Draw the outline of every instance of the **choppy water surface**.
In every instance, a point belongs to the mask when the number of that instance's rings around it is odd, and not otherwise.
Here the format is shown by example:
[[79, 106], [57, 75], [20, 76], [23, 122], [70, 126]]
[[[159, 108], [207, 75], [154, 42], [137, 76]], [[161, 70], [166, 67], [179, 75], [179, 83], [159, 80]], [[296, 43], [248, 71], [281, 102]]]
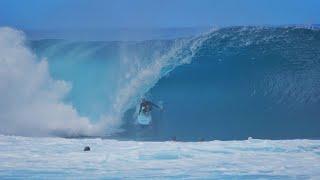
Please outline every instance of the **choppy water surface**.
[[[102, 178], [113, 179], [130, 178], [181, 179], [179, 178], [190, 179], [196, 178], [205, 179], [217, 178], [232, 179], [316, 179], [320, 178], [320, 141], [316, 140], [262, 140], [252, 139], [240, 141], [182, 142], [150, 142], [122, 141], [102, 139], [74, 139], [52, 138], [33, 138], [13, 136], [0, 136], [0, 178], [29, 178], [33, 179], [54, 178], [71, 178], [75, 179]], [[84, 152], [83, 148], [88, 145], [92, 148], [90, 152]]]

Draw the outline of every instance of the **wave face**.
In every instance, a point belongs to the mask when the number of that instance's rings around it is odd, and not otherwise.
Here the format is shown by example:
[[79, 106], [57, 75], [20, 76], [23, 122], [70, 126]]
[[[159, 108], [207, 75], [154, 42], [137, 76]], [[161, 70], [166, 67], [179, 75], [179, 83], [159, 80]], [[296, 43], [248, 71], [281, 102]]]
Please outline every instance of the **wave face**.
[[[154, 115], [156, 130], [148, 135], [155, 138], [164, 139], [172, 137], [176, 137], [181, 140], [214, 139], [245, 139], [251, 136], [258, 138], [279, 139], [302, 138], [320, 138], [319, 128], [320, 104], [320, 31], [310, 29], [289, 27], [283, 28], [233, 27], [235, 28], [226, 28], [211, 32], [193, 57], [192, 63], [178, 67], [167, 76], [159, 81], [156, 86], [149, 91], [150, 96], [156, 101], [162, 101], [165, 109], [163, 114], [155, 113]], [[131, 115], [129, 112], [128, 119]]]
[[54, 79], [62, 79], [72, 83], [72, 87], [71, 91], [65, 99], [65, 103], [71, 103], [78, 111], [81, 116], [89, 117], [91, 121], [106, 130], [101, 135], [108, 135], [127, 130], [121, 127], [127, 122], [123, 120], [123, 114], [129, 109], [135, 106], [144, 95], [156, 84], [158, 80], [178, 66], [190, 62], [197, 49], [206, 38], [204, 35], [199, 37], [183, 39], [155, 41], [131, 42], [77, 42], [61, 40], [48, 40], [32, 41], [28, 44], [39, 57], [47, 57], [51, 74]]
[[[90, 131], [81, 131], [78, 135], [111, 135], [123, 138], [138, 138], [156, 140], [163, 140], [176, 136], [178, 140], [219, 139], [245, 139], [251, 136], [257, 138], [320, 138], [318, 118], [320, 114], [318, 110], [320, 97], [320, 31], [311, 29], [291, 27], [231, 27], [215, 30], [203, 35], [186, 38], [170, 40], [158, 40], [135, 42], [81, 42], [61, 40], [46, 40], [28, 41], [27, 48], [31, 49], [35, 57], [35, 64], [40, 63], [42, 58], [46, 58], [48, 75], [52, 81], [62, 80], [69, 85], [69, 89], [60, 95], [56, 102], [72, 108], [77, 118], [84, 118], [90, 127]], [[153, 111], [153, 128], [140, 133], [134, 124], [136, 117], [139, 99], [144, 96], [165, 107], [163, 113]], [[11, 132], [18, 132], [19, 128]]]

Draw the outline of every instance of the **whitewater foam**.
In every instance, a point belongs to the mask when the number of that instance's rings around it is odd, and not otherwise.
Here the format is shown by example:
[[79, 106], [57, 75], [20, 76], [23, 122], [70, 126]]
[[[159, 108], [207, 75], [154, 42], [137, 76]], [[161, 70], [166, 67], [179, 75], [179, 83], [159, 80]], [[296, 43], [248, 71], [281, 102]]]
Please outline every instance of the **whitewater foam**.
[[[138, 178], [167, 179], [286, 179], [320, 179], [320, 142], [317, 140], [281, 140], [277, 141], [252, 139], [243, 141], [222, 141], [200, 142], [145, 142], [123, 141], [96, 139], [74, 139], [52, 138], [35, 138], [12, 136], [0, 136], [0, 172], [0, 177], [5, 178], [33, 178], [37, 179], [50, 178], [58, 179], [63, 178], [75, 178], [92, 179], [103, 178], [118, 179], [127, 178], [134, 179]], [[91, 151], [85, 153], [82, 149], [86, 146], [91, 146]]]
[[0, 94], [1, 98], [0, 107], [0, 133], [5, 134], [30, 135], [33, 136], [58, 134], [62, 135], [71, 136], [79, 134], [91, 134], [96, 133], [96, 128], [90, 122], [88, 118], [79, 116], [76, 110], [70, 105], [63, 103], [64, 98], [71, 88], [70, 84], [62, 80], [56, 80], [52, 79], [49, 73], [47, 60], [43, 59], [39, 61], [36, 56], [25, 46], [25, 37], [23, 32], [8, 28], [0, 28]]

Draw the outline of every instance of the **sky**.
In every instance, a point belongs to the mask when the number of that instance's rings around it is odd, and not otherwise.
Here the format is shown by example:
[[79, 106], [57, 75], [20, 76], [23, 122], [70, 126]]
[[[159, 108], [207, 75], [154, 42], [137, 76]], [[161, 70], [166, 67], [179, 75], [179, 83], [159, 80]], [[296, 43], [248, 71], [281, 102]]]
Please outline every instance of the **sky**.
[[184, 27], [232, 26], [235, 25], [259, 25], [304, 24], [320, 24], [320, 0], [0, 0], [0, 26], [8, 26], [23, 29], [61, 29], [94, 28], [161, 28]]

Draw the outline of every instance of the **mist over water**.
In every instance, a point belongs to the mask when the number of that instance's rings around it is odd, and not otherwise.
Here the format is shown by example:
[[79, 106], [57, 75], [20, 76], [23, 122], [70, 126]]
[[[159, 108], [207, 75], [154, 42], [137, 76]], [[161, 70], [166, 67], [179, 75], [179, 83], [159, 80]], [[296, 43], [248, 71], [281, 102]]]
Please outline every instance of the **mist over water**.
[[95, 128], [87, 118], [79, 116], [76, 109], [73, 106], [63, 103], [63, 99], [72, 86], [63, 80], [56, 80], [51, 77], [48, 70], [48, 62], [44, 59], [40, 59], [25, 46], [25, 37], [23, 32], [8, 28], [0, 28], [0, 92], [1, 96], [0, 109], [0, 115], [1, 125], [0, 130], [1, 134], [30, 135], [49, 135], [52, 133], [62, 133], [65, 135], [70, 135], [82, 133], [89, 134], [93, 133]]

